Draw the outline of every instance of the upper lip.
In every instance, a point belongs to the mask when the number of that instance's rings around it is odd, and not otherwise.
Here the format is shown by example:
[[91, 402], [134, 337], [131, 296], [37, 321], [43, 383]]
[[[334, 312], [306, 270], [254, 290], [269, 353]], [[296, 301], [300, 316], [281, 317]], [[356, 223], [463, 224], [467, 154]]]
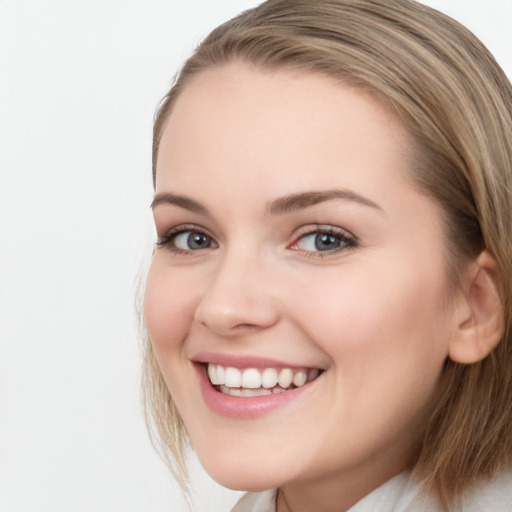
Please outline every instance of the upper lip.
[[227, 367], [233, 367], [241, 369], [248, 368], [310, 368], [308, 369], [316, 368], [321, 369], [314, 365], [288, 362], [272, 358], [248, 355], [243, 355], [208, 352], [201, 352], [193, 355], [189, 358], [193, 363], [208, 364], [218, 364]]

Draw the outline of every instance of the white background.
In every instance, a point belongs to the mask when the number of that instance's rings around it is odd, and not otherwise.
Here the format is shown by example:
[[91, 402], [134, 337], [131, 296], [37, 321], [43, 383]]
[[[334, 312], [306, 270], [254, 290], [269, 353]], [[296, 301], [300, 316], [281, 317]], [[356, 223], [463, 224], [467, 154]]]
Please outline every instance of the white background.
[[[152, 195], [150, 172], [152, 116], [175, 71], [197, 42], [214, 26], [241, 10], [259, 3], [251, 0], [0, 0], [0, 512], [181, 512], [186, 510], [177, 487], [149, 445], [139, 405], [140, 354], [133, 313], [136, 275], [145, 267], [153, 238], [149, 208]], [[429, 3], [468, 25], [490, 47], [510, 77], [512, 73], [512, 0], [433, 0]], [[193, 462], [194, 512], [226, 512], [239, 495], [214, 485]]]

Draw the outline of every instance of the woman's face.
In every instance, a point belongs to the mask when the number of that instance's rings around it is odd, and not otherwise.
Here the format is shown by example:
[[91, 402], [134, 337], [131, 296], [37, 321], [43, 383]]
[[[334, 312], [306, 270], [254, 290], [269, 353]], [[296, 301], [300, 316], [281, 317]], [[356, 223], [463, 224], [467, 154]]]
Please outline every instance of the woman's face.
[[201, 73], [181, 94], [163, 131], [158, 157], [154, 216], [159, 239], [148, 276], [145, 307], [147, 326], [160, 368], [206, 471], [227, 487], [252, 490], [309, 482], [350, 481], [357, 485], [377, 485], [408, 465], [414, 439], [425, 418], [456, 324], [447, 307], [448, 285], [442, 226], [438, 206], [409, 182], [408, 137], [397, 118], [372, 97], [322, 76], [283, 71], [267, 73], [238, 63]]

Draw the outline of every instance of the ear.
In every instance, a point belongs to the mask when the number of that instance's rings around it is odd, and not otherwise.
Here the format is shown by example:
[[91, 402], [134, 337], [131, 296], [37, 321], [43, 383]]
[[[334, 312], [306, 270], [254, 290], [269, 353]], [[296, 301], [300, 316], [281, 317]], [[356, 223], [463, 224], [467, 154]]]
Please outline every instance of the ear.
[[500, 297], [501, 279], [496, 261], [490, 253], [484, 251], [468, 267], [467, 277], [464, 282], [465, 306], [463, 310], [463, 318], [450, 342], [449, 351], [449, 357], [455, 362], [463, 364], [470, 364], [482, 360], [493, 350], [500, 340], [503, 332], [503, 309]]

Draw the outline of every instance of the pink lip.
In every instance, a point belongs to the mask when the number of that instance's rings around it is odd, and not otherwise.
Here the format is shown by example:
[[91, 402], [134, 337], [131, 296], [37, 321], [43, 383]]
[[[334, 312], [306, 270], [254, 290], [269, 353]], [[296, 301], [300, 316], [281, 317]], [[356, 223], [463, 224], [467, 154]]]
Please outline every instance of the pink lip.
[[[207, 406], [215, 413], [229, 418], [248, 419], [260, 417], [269, 413], [276, 409], [286, 405], [302, 396], [310, 391], [313, 383], [285, 392], [263, 396], [253, 397], [241, 397], [224, 394], [216, 390], [211, 384], [206, 374], [205, 366], [202, 364], [195, 364], [196, 372], [198, 376], [202, 396]], [[265, 360], [265, 367], [269, 361]]]
[[206, 352], [201, 352], [190, 358], [193, 362], [205, 364], [210, 363], [215, 364], [219, 364], [226, 367], [235, 367], [240, 369], [251, 368], [289, 368], [294, 369], [305, 368], [309, 368], [311, 367], [298, 364], [293, 364], [269, 358], [240, 355], [222, 354]]

